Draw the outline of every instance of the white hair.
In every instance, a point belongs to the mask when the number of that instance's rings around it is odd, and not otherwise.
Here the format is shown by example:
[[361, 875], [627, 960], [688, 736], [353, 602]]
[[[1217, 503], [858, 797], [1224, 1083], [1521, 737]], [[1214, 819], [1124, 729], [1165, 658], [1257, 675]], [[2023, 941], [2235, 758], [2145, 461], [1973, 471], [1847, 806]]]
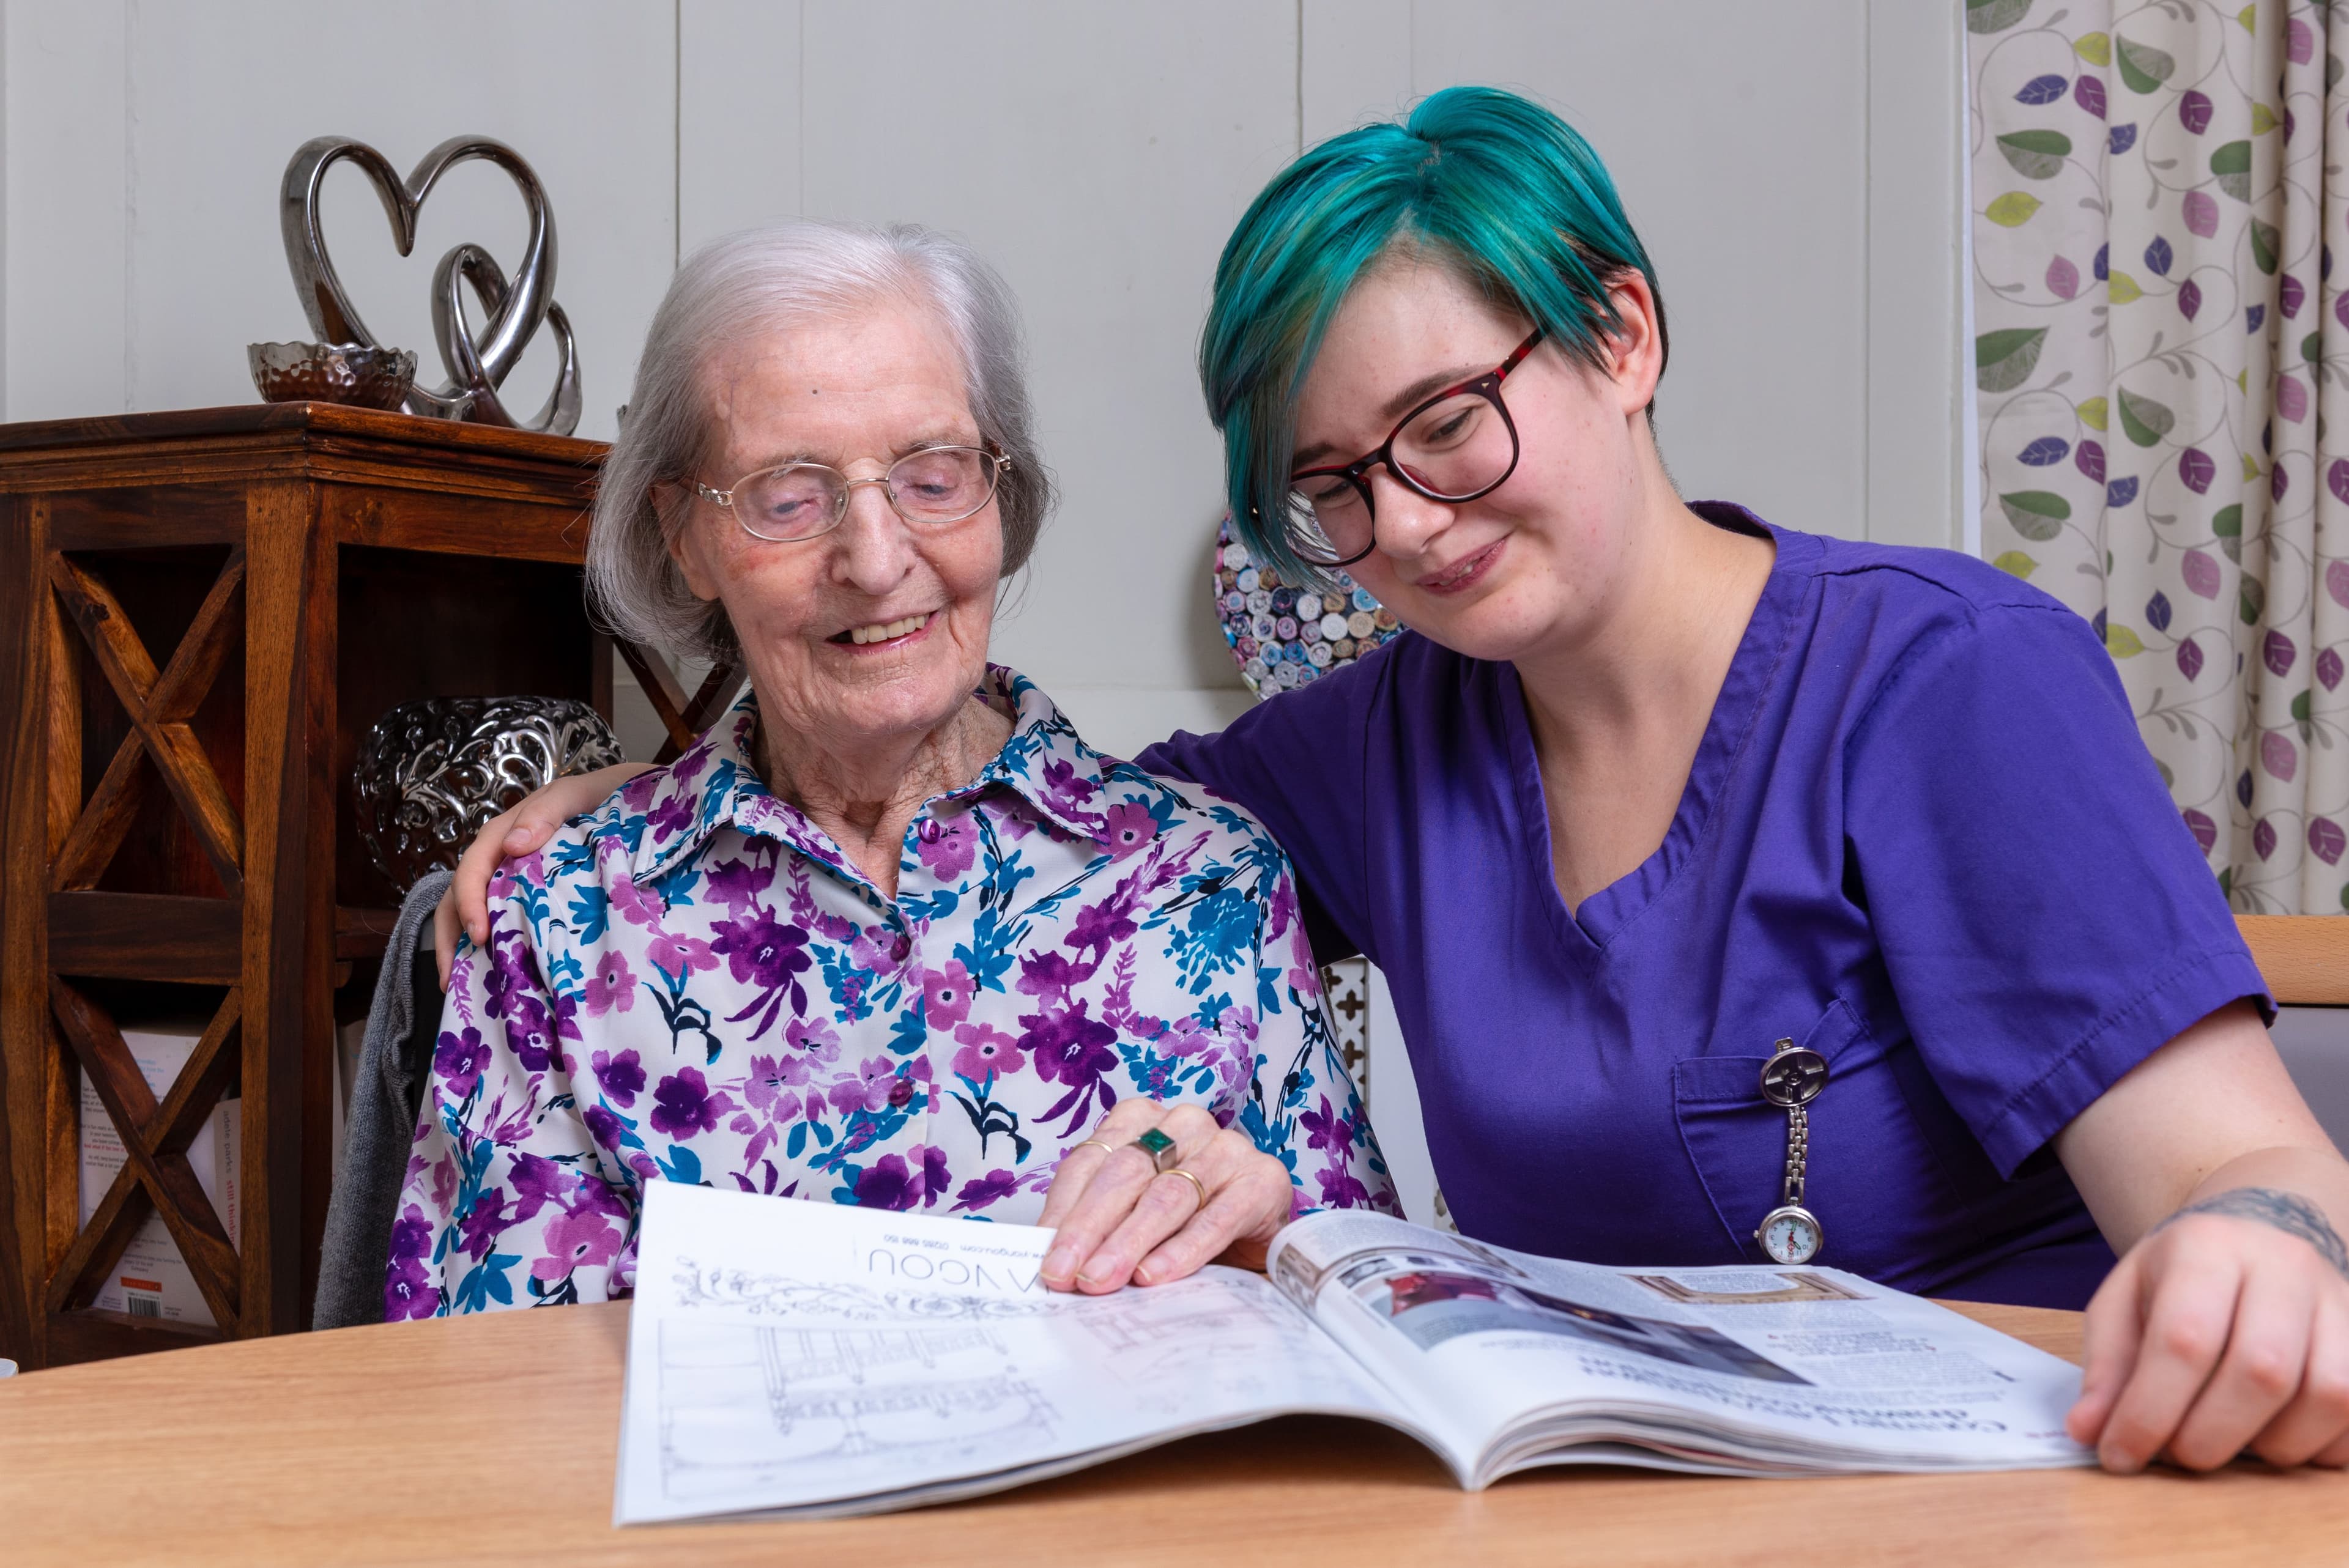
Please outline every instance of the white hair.
[[655, 488], [694, 483], [718, 444], [705, 373], [722, 348], [758, 334], [843, 315], [895, 295], [917, 300], [936, 310], [964, 366], [969, 407], [982, 439], [1010, 459], [998, 489], [1006, 578], [1025, 563], [1053, 500], [1051, 482], [1035, 447], [1019, 310], [1002, 278], [961, 240], [915, 225], [881, 226], [800, 219], [742, 231], [704, 245], [679, 265], [648, 329], [631, 397], [603, 469], [585, 558], [589, 603], [607, 626], [623, 637], [689, 657], [714, 659], [732, 653], [736, 635], [721, 605], [695, 596], [667, 551], [667, 527], [685, 516], [680, 507], [666, 523], [653, 502]]

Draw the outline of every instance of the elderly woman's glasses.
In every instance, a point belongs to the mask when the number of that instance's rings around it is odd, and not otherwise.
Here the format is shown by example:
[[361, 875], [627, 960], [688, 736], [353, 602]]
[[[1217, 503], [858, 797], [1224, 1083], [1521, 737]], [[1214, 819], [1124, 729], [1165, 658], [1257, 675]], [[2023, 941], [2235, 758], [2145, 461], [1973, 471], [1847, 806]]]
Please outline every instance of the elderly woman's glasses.
[[796, 542], [812, 539], [835, 529], [845, 515], [852, 491], [860, 486], [881, 485], [891, 506], [909, 524], [936, 526], [964, 521], [983, 509], [993, 497], [1010, 458], [977, 447], [944, 446], [918, 449], [897, 459], [880, 479], [853, 480], [829, 466], [804, 462], [789, 463], [747, 474], [724, 492], [695, 481], [695, 492], [733, 511], [739, 523], [754, 537], [775, 542]]
[[1438, 392], [1404, 415], [1381, 447], [1347, 465], [1311, 468], [1292, 473], [1283, 522], [1289, 548], [1307, 564], [1342, 568], [1366, 558], [1374, 546], [1374, 502], [1367, 474], [1381, 463], [1400, 484], [1427, 500], [1454, 504], [1473, 500], [1498, 488], [1513, 472], [1519, 457], [1518, 435], [1501, 395], [1502, 383], [1545, 337], [1537, 328], [1494, 371]]

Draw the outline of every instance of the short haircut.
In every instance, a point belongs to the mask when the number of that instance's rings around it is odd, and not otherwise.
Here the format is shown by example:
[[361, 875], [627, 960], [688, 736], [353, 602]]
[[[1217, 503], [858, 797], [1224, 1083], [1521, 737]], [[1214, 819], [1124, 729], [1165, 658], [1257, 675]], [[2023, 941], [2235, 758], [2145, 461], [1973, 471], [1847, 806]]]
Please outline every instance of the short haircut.
[[685, 512], [663, 520], [653, 502], [655, 487], [731, 483], [738, 476], [702, 473], [719, 445], [707, 376], [722, 350], [750, 336], [905, 300], [934, 310], [963, 364], [970, 409], [981, 438], [1010, 459], [998, 488], [1006, 578], [1025, 563], [1053, 500], [1052, 484], [1036, 447], [1019, 309], [1004, 280], [963, 241], [915, 225], [879, 226], [801, 219], [725, 235], [697, 251], [678, 267], [651, 323], [617, 437], [605, 463], [585, 555], [589, 602], [605, 624], [622, 636], [691, 657], [717, 660], [735, 651], [735, 634], [721, 605], [696, 598], [667, 551], [667, 531]]
[[1661, 291], [1605, 166], [1580, 135], [1552, 111], [1517, 94], [1464, 86], [1431, 95], [1402, 124], [1378, 123], [1339, 135], [1306, 151], [1269, 183], [1247, 211], [1222, 253], [1199, 349], [1200, 377], [1211, 417], [1225, 438], [1227, 498], [1237, 532], [1257, 557], [1304, 575], [1278, 525], [1287, 491], [1297, 403], [1329, 322], [1352, 286], [1391, 252], [1412, 249], [1454, 271], [1497, 305], [1526, 316], [1564, 351], [1596, 368], [1603, 364], [1601, 343], [1622, 326], [1606, 286], [1636, 270], [1653, 292], [1663, 348]]

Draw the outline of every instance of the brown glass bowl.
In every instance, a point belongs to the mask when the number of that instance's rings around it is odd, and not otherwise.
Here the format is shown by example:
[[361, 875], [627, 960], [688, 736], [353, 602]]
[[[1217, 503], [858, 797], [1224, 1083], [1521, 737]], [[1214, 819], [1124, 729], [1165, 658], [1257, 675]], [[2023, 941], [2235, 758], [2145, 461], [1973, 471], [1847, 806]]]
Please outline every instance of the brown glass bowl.
[[264, 402], [315, 400], [387, 410], [399, 408], [412, 388], [416, 364], [415, 352], [353, 344], [331, 345], [290, 342], [249, 344], [248, 357], [253, 380]]

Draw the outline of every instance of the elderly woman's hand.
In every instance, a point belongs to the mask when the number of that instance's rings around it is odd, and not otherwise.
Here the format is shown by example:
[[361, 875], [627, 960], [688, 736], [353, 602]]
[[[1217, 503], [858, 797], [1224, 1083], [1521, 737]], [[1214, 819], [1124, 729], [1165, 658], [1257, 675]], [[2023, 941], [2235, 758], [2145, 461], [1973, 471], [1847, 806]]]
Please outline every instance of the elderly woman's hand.
[[647, 770], [647, 764], [623, 763], [595, 771], [558, 778], [487, 823], [462, 854], [451, 882], [434, 912], [434, 948], [441, 988], [447, 990], [460, 927], [479, 945], [488, 941], [488, 885], [503, 860], [529, 854], [544, 843], [565, 821], [596, 807], [629, 779]]
[[[1267, 1244], [1292, 1213], [1292, 1187], [1287, 1169], [1238, 1130], [1220, 1129], [1210, 1112], [1195, 1105], [1164, 1106], [1143, 1099], [1119, 1102], [1087, 1140], [1062, 1157], [1039, 1223], [1060, 1233], [1042, 1267], [1043, 1281], [1051, 1289], [1105, 1295], [1131, 1281], [1148, 1286], [1184, 1278], [1220, 1256], [1247, 1266], [1261, 1266]], [[1174, 1170], [1159, 1173], [1151, 1154], [1133, 1141], [1154, 1129], [1174, 1140]]]

